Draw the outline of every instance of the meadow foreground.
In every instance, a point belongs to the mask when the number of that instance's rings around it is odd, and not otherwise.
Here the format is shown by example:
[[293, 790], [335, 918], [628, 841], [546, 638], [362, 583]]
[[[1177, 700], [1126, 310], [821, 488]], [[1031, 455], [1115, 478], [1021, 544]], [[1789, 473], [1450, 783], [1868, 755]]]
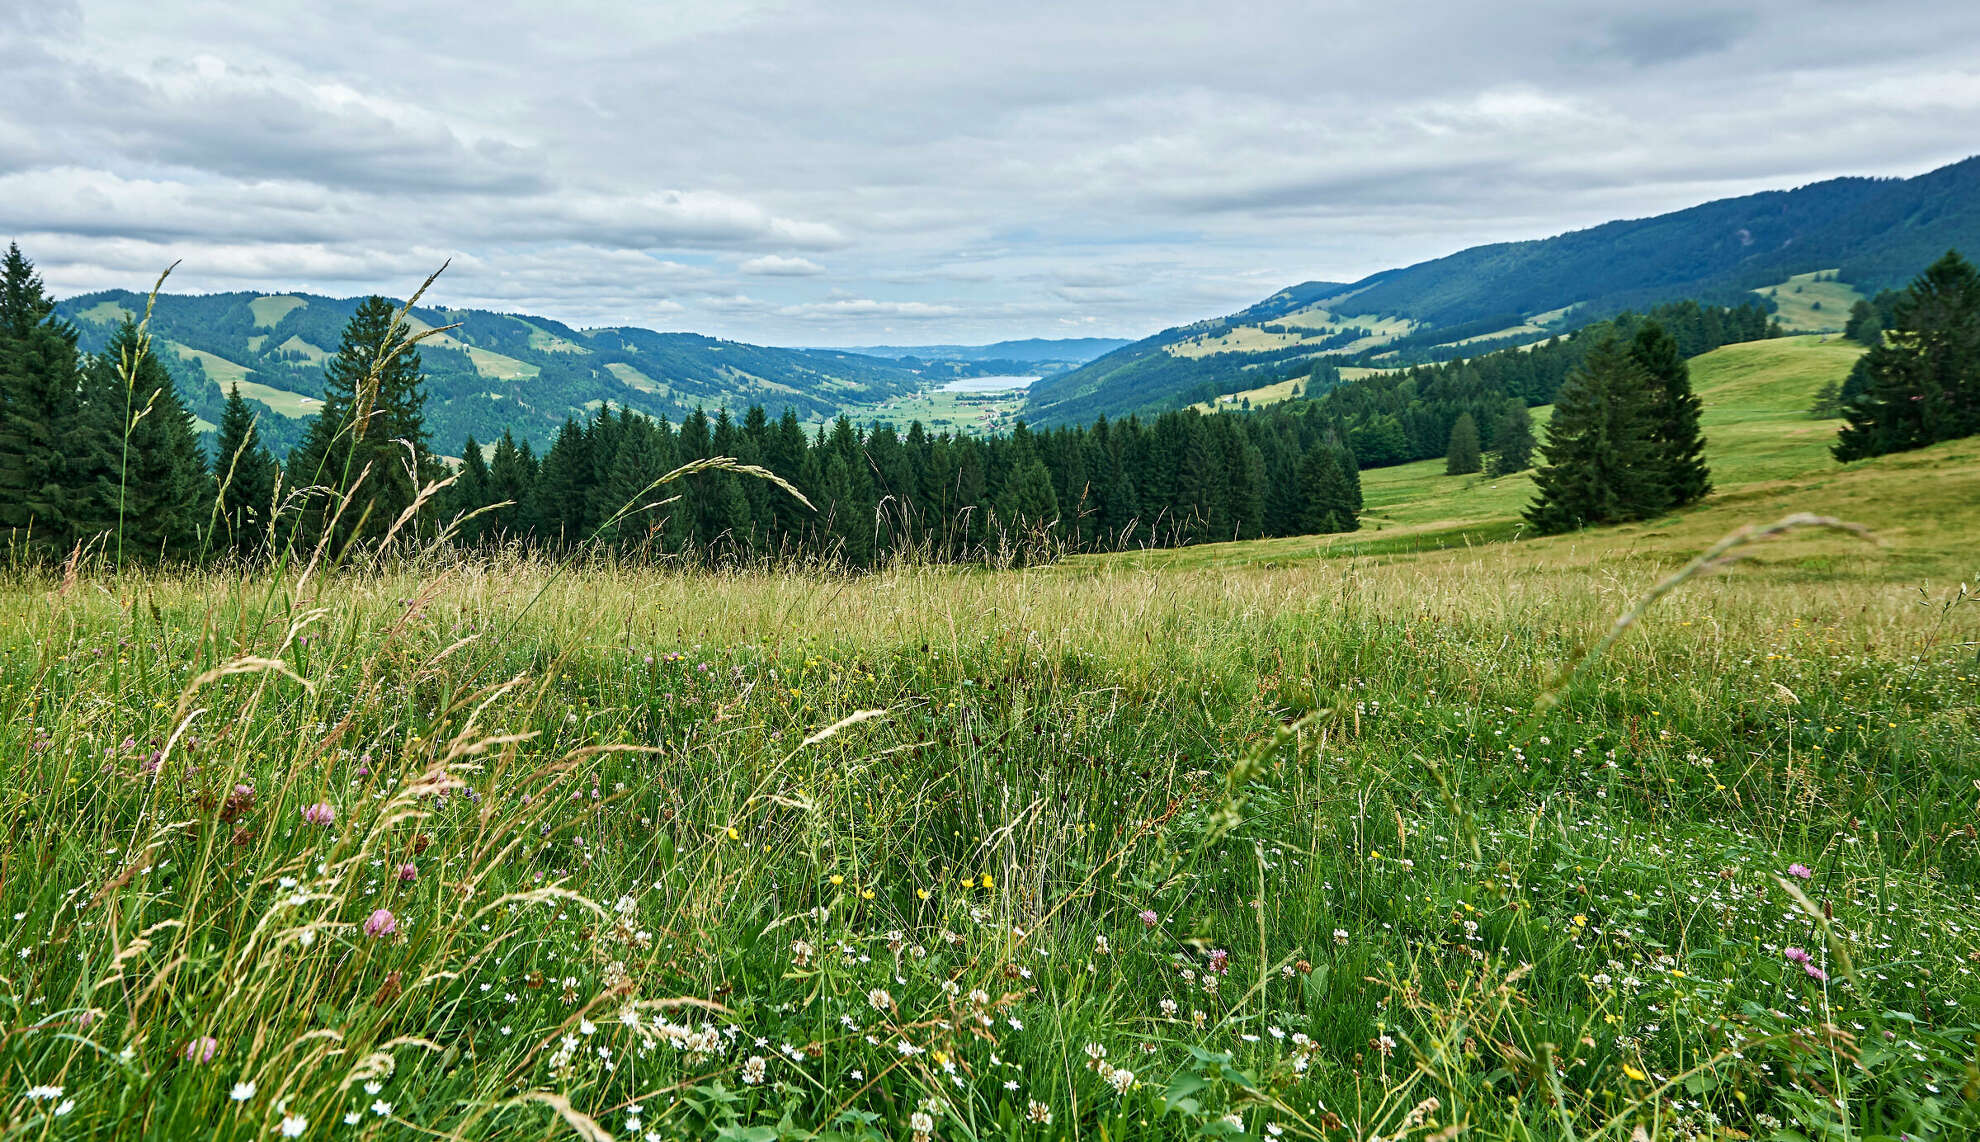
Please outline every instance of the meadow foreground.
[[508, 560], [317, 576], [16, 576], [0, 589], [0, 758], [5, 800], [5, 1116], [21, 1137], [794, 1138], [1308, 1137], [1370, 1139], [1966, 1137], [1973, 1128], [1980, 930], [1974, 618], [1952, 578], [1905, 586], [1877, 550], [1838, 539], [1819, 562], [1750, 566], [1684, 585], [1536, 714], [1536, 699], [1673, 560], [1540, 564], [1506, 553], [1413, 562], [1158, 567], [1102, 559], [1026, 571], [893, 570], [866, 577], [677, 574]]

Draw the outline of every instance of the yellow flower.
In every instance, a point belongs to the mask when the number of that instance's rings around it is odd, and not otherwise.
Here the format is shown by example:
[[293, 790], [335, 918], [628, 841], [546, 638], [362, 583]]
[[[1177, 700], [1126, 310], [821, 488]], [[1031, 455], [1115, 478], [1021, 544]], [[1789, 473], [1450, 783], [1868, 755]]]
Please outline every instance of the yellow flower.
[[874, 898], [875, 894], [873, 890], [869, 888], [868, 889], [862, 890], [860, 894], [863, 899], [870, 900]]
[[916, 888], [916, 894], [917, 898], [924, 901], [930, 899], [931, 894], [926, 888]]
[[731, 840], [735, 840], [739, 839], [740, 835], [736, 827], [730, 826], [727, 831], [728, 836]]
[[994, 887], [994, 881], [992, 875], [986, 872], [981, 876], [981, 885], [985, 890]]
[[1637, 1081], [1644, 1081], [1647, 1077], [1646, 1073], [1629, 1064], [1625, 1063], [1622, 1068], [1625, 1074], [1630, 1078]]
[[829, 879], [830, 883], [835, 886], [844, 884], [844, 877], [839, 874], [833, 874]]
[[1585, 928], [1588, 922], [1587, 917], [1583, 914], [1576, 914], [1572, 919], [1573, 924], [1578, 928]]

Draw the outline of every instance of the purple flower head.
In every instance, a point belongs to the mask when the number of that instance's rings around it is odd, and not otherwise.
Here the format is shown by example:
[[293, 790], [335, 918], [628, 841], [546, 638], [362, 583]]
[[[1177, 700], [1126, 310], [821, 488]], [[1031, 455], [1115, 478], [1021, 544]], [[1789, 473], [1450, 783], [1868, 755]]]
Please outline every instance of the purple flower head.
[[1791, 946], [1784, 949], [1782, 954], [1787, 961], [1799, 964], [1806, 965], [1811, 961], [1810, 953], [1799, 947]]
[[192, 1039], [183, 1049], [182, 1055], [189, 1063], [204, 1064], [212, 1060], [217, 1050], [217, 1040], [209, 1036]]
[[398, 869], [398, 879], [402, 882], [411, 882], [416, 880], [418, 876], [418, 871], [415, 863], [409, 861], [400, 865]]
[[305, 807], [301, 811], [303, 821], [308, 824], [326, 826], [333, 824], [336, 818], [336, 809], [327, 802], [318, 802]]
[[1207, 971], [1222, 974], [1228, 972], [1229, 951], [1219, 948], [1213, 948], [1208, 954]]
[[1800, 863], [1791, 863], [1787, 870], [1787, 875], [1808, 881], [1812, 877], [1812, 870]]
[[397, 929], [397, 921], [393, 913], [386, 909], [380, 908], [372, 913], [363, 924], [362, 929], [365, 935], [372, 938], [379, 938], [393, 934]]
[[1145, 909], [1139, 913], [1139, 919], [1146, 926], [1152, 928], [1156, 926], [1160, 920], [1159, 916], [1153, 909]]
[[1825, 970], [1812, 963], [1805, 963], [1803, 966], [1804, 970], [1808, 976], [1819, 981], [1825, 981], [1829, 978]]

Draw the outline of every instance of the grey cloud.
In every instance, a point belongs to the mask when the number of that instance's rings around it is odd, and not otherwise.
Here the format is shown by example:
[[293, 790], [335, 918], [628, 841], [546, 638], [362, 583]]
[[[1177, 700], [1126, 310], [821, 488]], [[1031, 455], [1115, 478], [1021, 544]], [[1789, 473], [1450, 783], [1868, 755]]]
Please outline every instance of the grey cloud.
[[1303, 278], [1345, 279], [1485, 241], [1526, 237], [1844, 173], [1910, 174], [1963, 156], [1980, 136], [1980, 7], [1927, 0], [1775, 6], [1671, 0], [1397, 0], [1376, 14], [1345, 0], [1233, 0], [1213, 6], [1167, 0], [1011, 1], [994, 12], [901, 0], [498, 6], [438, 30], [382, 0], [327, 7], [206, 0], [93, 0], [32, 6], [0, 0], [0, 65], [26, 94], [0, 105], [0, 237], [22, 235], [58, 288], [94, 288], [171, 253], [198, 288], [305, 287], [317, 282], [398, 291], [420, 255], [456, 256], [440, 298], [541, 312], [576, 323], [647, 321], [758, 341], [870, 343], [893, 324], [943, 342], [1080, 332], [1133, 335], [1239, 307]]

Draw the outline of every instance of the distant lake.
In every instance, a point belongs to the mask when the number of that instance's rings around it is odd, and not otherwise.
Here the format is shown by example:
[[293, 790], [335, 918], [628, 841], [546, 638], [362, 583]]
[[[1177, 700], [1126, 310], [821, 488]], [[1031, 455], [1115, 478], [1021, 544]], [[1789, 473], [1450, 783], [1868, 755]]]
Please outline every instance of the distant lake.
[[942, 391], [951, 392], [982, 393], [1003, 391], [1026, 388], [1040, 378], [1036, 376], [990, 376], [955, 380], [942, 385]]

